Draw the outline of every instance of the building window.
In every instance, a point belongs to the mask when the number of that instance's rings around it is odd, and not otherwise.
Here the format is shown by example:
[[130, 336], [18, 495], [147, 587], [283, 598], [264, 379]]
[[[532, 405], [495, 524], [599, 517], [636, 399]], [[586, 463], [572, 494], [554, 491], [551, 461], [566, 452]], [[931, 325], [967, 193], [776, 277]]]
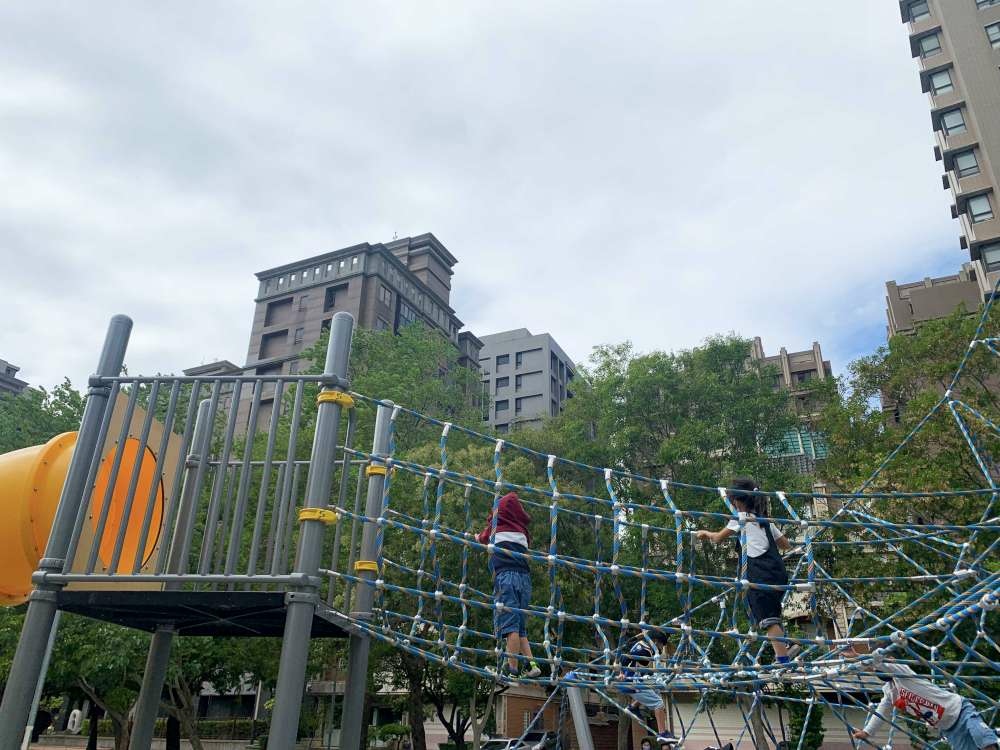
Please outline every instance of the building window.
[[375, 330], [380, 331], [389, 330], [390, 326], [389, 322], [381, 317], [377, 317], [375, 325]]
[[939, 35], [936, 33], [921, 37], [919, 41], [920, 54], [922, 58], [928, 58], [941, 52], [941, 47]]
[[501, 388], [505, 388], [509, 386], [509, 377], [497, 377], [495, 384], [495, 388], [498, 393]]
[[281, 276], [278, 280], [278, 285], [279, 287], [284, 285], [285, 281], [285, 277]]
[[523, 401], [526, 399], [520, 398], [516, 398], [515, 401], [515, 415], [521, 415], [523, 408]]
[[909, 22], [914, 23], [924, 19], [930, 16], [930, 13], [927, 0], [916, 0], [915, 2], [911, 2], [908, 7]]
[[392, 292], [384, 285], [380, 284], [379, 289], [379, 300], [384, 304], [391, 307], [392, 299]]
[[309, 295], [302, 295], [299, 300], [299, 305], [298, 307], [299, 311], [306, 311], [308, 304]]
[[516, 375], [515, 380], [515, 391], [521, 391], [523, 384], [523, 375]]
[[976, 0], [977, 7], [981, 9], [991, 7], [996, 5], [1000, 5], [1000, 0]]
[[331, 327], [332, 318], [327, 318], [321, 321], [321, 331], [329, 331]]
[[935, 73], [930, 76], [930, 81], [931, 89], [934, 95], [939, 95], [953, 91], [954, 87], [950, 70], [943, 70]]
[[289, 365], [289, 374], [293, 375], [298, 373], [300, 368], [300, 360], [292, 360]]
[[321, 272], [321, 267], [316, 267], [314, 270], [314, 278], [318, 278], [320, 276]]
[[515, 367], [520, 369], [523, 365], [523, 358], [524, 352], [517, 352], [515, 356]]
[[497, 400], [495, 404], [495, 411], [498, 415], [501, 412], [505, 412], [509, 410], [509, 399], [504, 399], [502, 400]]
[[505, 423], [496, 425], [496, 432], [499, 434], [505, 434], [509, 432], [509, 424]]
[[333, 264], [331, 263], [327, 265], [326, 270], [327, 274], [328, 274], [332, 273], [333, 269]]
[[979, 173], [980, 169], [976, 155], [973, 149], [969, 149], [958, 153], [954, 157], [954, 169], [960, 178], [971, 176]]
[[295, 273], [291, 273], [289, 279], [290, 283], [294, 283], [296, 280], [296, 275]]
[[398, 316], [399, 326], [401, 327], [415, 323], [418, 317], [417, 311], [412, 308], [404, 301], [400, 299]]
[[991, 44], [995, 48], [1000, 49], [1000, 22], [987, 25], [985, 29], [988, 38]]
[[969, 199], [967, 206], [967, 211], [973, 224], [993, 219], [994, 215], [993, 210], [988, 195], [979, 195]]
[[1000, 242], [997, 242], [981, 247], [981, 259], [989, 272], [1000, 270]]
[[300, 327], [295, 329], [293, 341], [294, 344], [302, 344], [304, 337], [304, 328]]
[[357, 256], [353, 256], [351, 260], [351, 262], [352, 268], [357, 266], [359, 263], [359, 257]]
[[941, 118], [941, 128], [947, 136], [950, 136], [966, 132], [967, 128], [963, 113], [961, 108], [956, 108], [942, 113]]
[[336, 287], [329, 287], [325, 290], [323, 311], [327, 312], [333, 309], [336, 303], [337, 289]]
[[510, 354], [505, 354], [501, 355], [496, 355], [496, 366], [498, 367], [502, 365], [509, 365], [510, 359]]

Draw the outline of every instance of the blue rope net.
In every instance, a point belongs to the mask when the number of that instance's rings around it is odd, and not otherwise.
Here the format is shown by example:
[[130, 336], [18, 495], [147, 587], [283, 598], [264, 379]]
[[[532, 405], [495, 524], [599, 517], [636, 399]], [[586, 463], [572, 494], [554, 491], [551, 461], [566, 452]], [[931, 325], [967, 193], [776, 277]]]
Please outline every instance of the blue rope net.
[[[506, 492], [516, 492], [533, 520], [533, 541], [527, 553], [502, 552], [529, 562], [535, 590], [526, 615], [532, 648], [544, 674], [528, 684], [588, 687], [624, 710], [621, 690], [637, 686], [620, 675], [630, 641], [654, 628], [670, 634], [670, 648], [636, 671], [639, 683], [661, 692], [687, 691], [698, 697], [693, 720], [682, 726], [682, 742], [702, 719], [712, 724], [711, 696], [743, 697], [748, 732], [750, 710], [766, 701], [806, 704], [807, 719], [818, 704], [853, 729], [848, 709], [872, 710], [867, 699], [882, 685], [873, 675], [872, 660], [886, 656], [971, 699], [989, 723], [999, 722], [1000, 655], [1000, 507], [996, 465], [984, 445], [1000, 435], [998, 421], [960, 399], [959, 383], [972, 355], [983, 351], [1000, 358], [1000, 338], [986, 335], [991, 299], [958, 370], [938, 402], [855, 493], [767, 492], [770, 519], [796, 547], [785, 559], [790, 581], [783, 587], [747, 581], [746, 529], [725, 490], [639, 475], [620, 467], [596, 467], [537, 451], [394, 404], [390, 454], [376, 456], [349, 448], [354, 457], [388, 465], [381, 512], [375, 519], [341, 508], [343, 518], [378, 524], [378, 579], [371, 585], [349, 572], [323, 571], [350, 586], [375, 585], [375, 618], [353, 622], [371, 636], [437, 664], [499, 682], [518, 681], [498, 674], [504, 655], [491, 624], [496, 610], [486, 559], [495, 546], [476, 541], [476, 534]], [[937, 418], [952, 419], [983, 478], [980, 488], [927, 492], [874, 492], [881, 474]], [[754, 588], [780, 590], [790, 625], [783, 640], [801, 649], [791, 664], [774, 663], [768, 639], [749, 624], [747, 594]], [[718, 528], [734, 518], [740, 523], [741, 553], [711, 557], [692, 533], [698, 528]], [[395, 452], [400, 431], [415, 423], [440, 429], [438, 452]], [[890, 736], [927, 744], [906, 716], [889, 716]], [[374, 405], [381, 401], [356, 393], [355, 399]]]

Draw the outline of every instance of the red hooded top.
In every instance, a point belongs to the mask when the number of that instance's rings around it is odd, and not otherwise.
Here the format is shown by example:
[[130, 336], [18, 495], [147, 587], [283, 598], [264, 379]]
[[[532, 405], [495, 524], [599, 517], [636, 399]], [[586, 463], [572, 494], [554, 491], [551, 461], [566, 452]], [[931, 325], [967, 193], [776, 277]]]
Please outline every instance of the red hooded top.
[[[499, 535], [503, 532], [521, 533], [525, 535], [526, 547], [530, 542], [530, 533], [528, 528], [531, 518], [524, 509], [516, 493], [510, 492], [499, 500], [496, 530], [499, 542], [504, 540]], [[492, 527], [493, 511], [488, 514], [486, 525], [482, 532], [477, 537], [477, 541], [483, 544], [489, 544]]]

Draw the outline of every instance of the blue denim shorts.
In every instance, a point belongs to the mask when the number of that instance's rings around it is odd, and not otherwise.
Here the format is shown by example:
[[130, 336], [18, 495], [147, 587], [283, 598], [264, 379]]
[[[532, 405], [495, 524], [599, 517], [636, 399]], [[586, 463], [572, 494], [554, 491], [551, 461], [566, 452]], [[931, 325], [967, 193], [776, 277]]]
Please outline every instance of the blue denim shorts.
[[665, 704], [661, 695], [653, 690], [645, 687], [640, 688], [622, 687], [620, 691], [634, 701], [645, 707], [654, 709], [663, 708]]
[[[494, 601], [503, 603], [507, 608], [515, 608], [519, 610], [527, 610], [530, 604], [532, 588], [530, 575], [526, 572], [514, 570], [502, 570], [494, 577]], [[494, 609], [494, 626], [499, 637], [504, 637], [515, 632], [521, 636], [527, 636], [526, 617], [522, 611], [514, 611], [507, 609], [500, 611]]]
[[951, 727], [941, 732], [946, 739], [954, 750], [976, 750], [1000, 743], [997, 733], [988, 726], [970, 701], [964, 699], [959, 717]]

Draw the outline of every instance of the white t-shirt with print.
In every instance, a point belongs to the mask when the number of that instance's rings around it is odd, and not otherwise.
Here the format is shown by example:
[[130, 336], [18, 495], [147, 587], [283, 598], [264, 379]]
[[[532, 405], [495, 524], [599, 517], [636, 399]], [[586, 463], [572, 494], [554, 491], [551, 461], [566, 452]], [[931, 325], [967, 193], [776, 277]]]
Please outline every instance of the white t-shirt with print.
[[[740, 512], [739, 516], [745, 523], [747, 553], [748, 557], [755, 558], [760, 556], [766, 552], [768, 547], [768, 541], [764, 530], [757, 521], [754, 514]], [[784, 536], [775, 525], [771, 522], [770, 527], [772, 536], [776, 541]], [[739, 534], [740, 530], [740, 523], [734, 519], [729, 521], [726, 527]]]

